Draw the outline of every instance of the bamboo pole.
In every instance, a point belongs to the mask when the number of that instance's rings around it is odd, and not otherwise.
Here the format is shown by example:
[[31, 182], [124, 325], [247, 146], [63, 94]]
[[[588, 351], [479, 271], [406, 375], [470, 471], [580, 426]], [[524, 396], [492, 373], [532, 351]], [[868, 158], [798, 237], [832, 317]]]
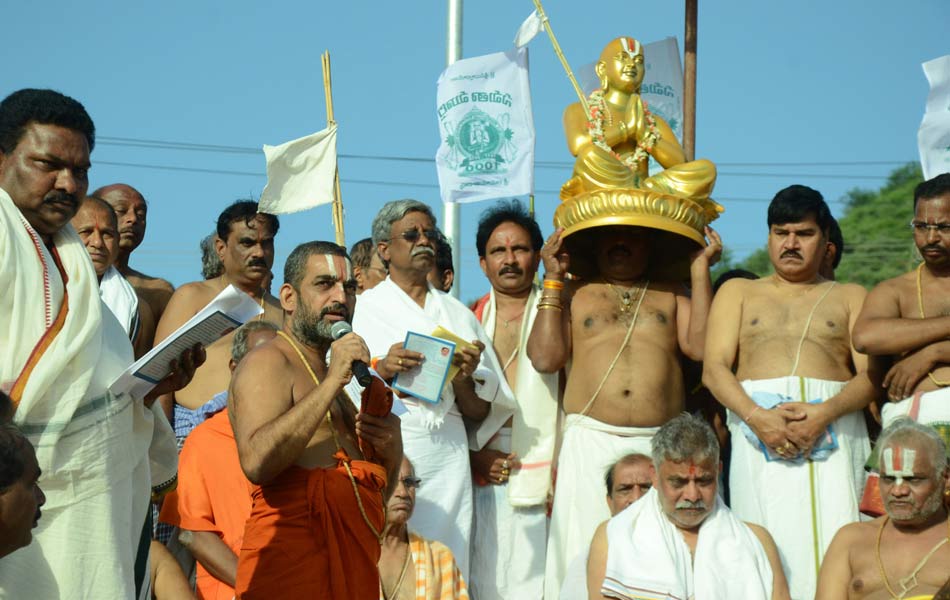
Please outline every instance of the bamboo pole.
[[550, 25], [548, 18], [545, 13], [540, 0], [533, 0], [542, 22], [553, 46], [554, 50], [562, 65], [573, 87], [586, 114], [589, 113], [587, 98], [577, 81], [565, 57]]
[[[340, 184], [339, 170], [338, 165], [335, 169], [334, 182], [334, 196], [332, 204], [332, 216], [336, 239], [336, 243], [341, 246], [345, 247], [345, 239], [343, 221], [344, 216]], [[327, 125], [328, 127], [336, 124], [333, 108], [330, 60], [329, 52], [325, 51], [321, 56], [322, 62], [323, 81], [325, 94], [327, 118]]]
[[684, 97], [683, 146], [687, 162], [695, 159], [696, 88], [697, 66], [697, 0], [685, 0], [685, 33], [684, 56]]

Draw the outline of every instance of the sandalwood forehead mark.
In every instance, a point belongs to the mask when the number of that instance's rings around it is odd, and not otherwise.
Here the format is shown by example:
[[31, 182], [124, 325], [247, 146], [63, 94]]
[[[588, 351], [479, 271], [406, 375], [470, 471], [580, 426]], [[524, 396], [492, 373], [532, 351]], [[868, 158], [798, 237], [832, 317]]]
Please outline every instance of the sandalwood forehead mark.
[[329, 274], [341, 281], [348, 281], [353, 278], [350, 260], [345, 257], [337, 255], [328, 255], [324, 255], [327, 263]]
[[639, 41], [635, 39], [625, 37], [621, 37], [620, 42], [624, 52], [630, 57], [633, 58], [641, 53], [641, 46]]
[[902, 485], [904, 482], [904, 477], [910, 477], [914, 475], [913, 469], [916, 456], [916, 449], [902, 447], [901, 445], [895, 444], [886, 448], [882, 452], [883, 473], [887, 476], [894, 477], [897, 485]]

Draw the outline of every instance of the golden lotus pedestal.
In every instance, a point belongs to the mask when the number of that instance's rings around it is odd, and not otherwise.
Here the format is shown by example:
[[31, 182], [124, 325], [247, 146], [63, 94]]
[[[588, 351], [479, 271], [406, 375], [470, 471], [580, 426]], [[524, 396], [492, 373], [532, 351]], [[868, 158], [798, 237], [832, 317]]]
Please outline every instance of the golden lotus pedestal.
[[596, 244], [598, 228], [608, 226], [631, 226], [648, 228], [651, 239], [651, 249], [647, 276], [654, 280], [689, 279], [689, 255], [706, 245], [703, 231], [706, 225], [718, 216], [722, 208], [710, 200], [700, 201], [642, 189], [615, 189], [587, 192], [564, 200], [556, 210], [554, 216], [554, 227], [564, 227], [564, 244], [571, 258], [570, 273], [582, 279], [596, 278]]

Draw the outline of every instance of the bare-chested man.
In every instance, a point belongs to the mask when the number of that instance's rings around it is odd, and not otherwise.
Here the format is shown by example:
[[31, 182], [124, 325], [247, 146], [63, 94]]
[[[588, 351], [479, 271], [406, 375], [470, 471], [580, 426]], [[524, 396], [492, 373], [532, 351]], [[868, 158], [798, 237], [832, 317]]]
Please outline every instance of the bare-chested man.
[[117, 319], [132, 341], [136, 358], [141, 357], [150, 349], [154, 338], [155, 326], [151, 311], [132, 286], [114, 266], [119, 250], [118, 222], [114, 209], [105, 201], [94, 196], [87, 196], [80, 203], [79, 209], [71, 221], [91, 258], [99, 283], [100, 297]]
[[[252, 201], [237, 201], [223, 211], [217, 221], [216, 251], [224, 266], [224, 273], [212, 279], [188, 283], [175, 291], [158, 325], [155, 338], [156, 343], [160, 342], [203, 308], [229, 284], [248, 294], [264, 308], [263, 320], [280, 323], [283, 317], [279, 302], [275, 297], [266, 292], [265, 282], [274, 261], [274, 239], [279, 227], [278, 217], [257, 212], [257, 204]], [[182, 416], [173, 421], [190, 422], [189, 426], [180, 429], [176, 422], [176, 434], [180, 444], [205, 413], [201, 406], [215, 401], [215, 396], [226, 392], [231, 376], [228, 366], [228, 356], [234, 333], [222, 338], [207, 348], [207, 360], [188, 386], [173, 395], [162, 397], [162, 406], [171, 419], [173, 409]], [[198, 420], [188, 419], [183, 411], [193, 411]]]
[[[399, 419], [391, 414], [383, 419], [357, 411], [343, 390], [351, 379], [353, 360], [370, 361], [369, 351], [363, 339], [352, 332], [333, 342], [332, 324], [353, 318], [356, 284], [345, 250], [330, 242], [309, 242], [297, 247], [287, 259], [280, 300], [286, 315], [279, 337], [250, 351], [235, 371], [230, 390], [229, 409], [242, 469], [254, 485], [253, 502], [238, 563], [236, 589], [240, 598], [378, 598], [380, 541], [385, 521], [383, 492], [395, 485], [402, 454]], [[357, 437], [373, 449], [381, 464], [363, 461]]]
[[570, 359], [563, 406], [567, 414], [560, 451], [545, 575], [545, 597], [556, 597], [569, 562], [588, 545], [596, 527], [610, 516], [600, 494], [603, 472], [621, 456], [634, 452], [649, 453], [650, 440], [659, 427], [684, 409], [684, 385], [679, 361], [683, 355], [702, 361], [707, 314], [712, 298], [709, 268], [723, 249], [717, 233], [707, 228], [710, 244], [691, 256], [692, 301], [682, 283], [646, 280], [650, 260], [661, 261], [666, 257], [650, 255], [652, 233], [648, 229], [624, 226], [600, 227], [595, 237], [596, 277], [578, 284], [563, 281], [573, 260], [563, 248], [560, 228], [547, 240], [541, 252], [545, 273], [538, 314], [528, 341], [528, 355], [537, 371], [553, 373], [565, 367]]
[[729, 411], [727, 419], [733, 444], [730, 474], [731, 506], [740, 519], [764, 526], [772, 533], [781, 552], [793, 599], [813, 598], [821, 559], [837, 528], [858, 519], [858, 501], [864, 485], [864, 463], [871, 451], [862, 411], [876, 394], [867, 373], [867, 359], [852, 348], [850, 332], [867, 292], [858, 285], [830, 282], [818, 275], [829, 245], [830, 212], [820, 193], [804, 186], [794, 185], [778, 192], [768, 208], [768, 251], [775, 275], [757, 280], [732, 279], [717, 292], [709, 318], [703, 381], [712, 393]]
[[881, 469], [880, 494], [887, 514], [872, 521], [847, 524], [835, 536], [822, 564], [816, 600], [867, 600], [901, 598], [908, 600], [950, 600], [950, 545], [948, 541], [948, 513], [944, 498], [950, 480], [945, 443], [934, 429], [905, 418], [897, 418], [883, 431], [876, 448]]
[[882, 409], [884, 425], [898, 416], [911, 412], [914, 394], [921, 393], [916, 419], [925, 423], [950, 421], [950, 348], [950, 228], [950, 174], [942, 174], [917, 186], [914, 196], [914, 218], [911, 224], [915, 243], [923, 259], [922, 263], [913, 271], [883, 282], [874, 288], [869, 295], [855, 327], [855, 347], [868, 354], [895, 357], [895, 362], [882, 381], [891, 402]]
[[472, 468], [480, 485], [475, 487], [475, 522], [470, 585], [474, 596], [480, 600], [516, 598], [540, 598], [543, 593], [547, 519], [546, 510], [550, 490], [558, 405], [558, 374], [537, 372], [526, 355], [527, 339], [537, 315], [537, 299], [541, 290], [534, 285], [543, 239], [539, 226], [519, 202], [500, 202], [480, 216], [476, 238], [481, 267], [491, 285], [491, 291], [476, 303], [474, 310], [491, 341], [516, 400], [515, 413], [481, 450], [471, 453]]
[[108, 202], [116, 212], [119, 224], [119, 255], [116, 260], [116, 268], [132, 285], [151, 311], [151, 318], [156, 324], [160, 319], [174, 291], [172, 284], [164, 279], [147, 275], [129, 267], [130, 254], [143, 242], [145, 236], [148, 205], [143, 195], [134, 188], [126, 184], [118, 183], [101, 187], [91, 194]]

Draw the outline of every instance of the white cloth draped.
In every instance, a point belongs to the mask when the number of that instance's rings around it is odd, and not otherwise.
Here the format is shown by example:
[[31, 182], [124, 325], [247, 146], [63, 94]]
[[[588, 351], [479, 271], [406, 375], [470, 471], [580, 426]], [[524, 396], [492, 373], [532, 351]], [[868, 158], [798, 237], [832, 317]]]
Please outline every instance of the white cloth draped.
[[[473, 597], [479, 600], [537, 599], [543, 596], [547, 526], [546, 503], [523, 507], [513, 506], [507, 490], [510, 484], [476, 486], [474, 493], [475, 514], [472, 550], [470, 588]], [[510, 427], [503, 427], [488, 444], [488, 448], [507, 453], [511, 451], [512, 432]]]
[[138, 297], [133, 287], [118, 271], [114, 266], [110, 266], [108, 270], [104, 273], [99, 285], [100, 296], [105, 305], [109, 308], [116, 317], [130, 339], [134, 340], [137, 333], [139, 321], [138, 304]]
[[545, 581], [545, 598], [557, 598], [570, 562], [589, 545], [598, 525], [611, 517], [606, 500], [605, 474], [608, 468], [624, 455], [635, 453], [650, 455], [652, 439], [659, 427], [622, 427], [610, 425], [589, 417], [577, 414], [567, 414], [565, 421], [563, 438], [559, 454], [554, 499], [546, 558]]
[[773, 573], [763, 546], [749, 527], [734, 516], [717, 494], [713, 512], [704, 520], [699, 531], [693, 557], [681, 533], [663, 512], [658, 492], [654, 487], [642, 498], [610, 520], [607, 526], [608, 552], [605, 575], [601, 590], [602, 594], [610, 598], [650, 600], [771, 600]]
[[[859, 520], [858, 506], [865, 482], [864, 466], [870, 453], [867, 429], [861, 410], [844, 416], [833, 423], [839, 447], [826, 460], [795, 463], [784, 461], [767, 461], [762, 451], [747, 440], [741, 431], [742, 419], [730, 411], [727, 419], [732, 441], [730, 480], [731, 507], [736, 516], [742, 520], [764, 526], [772, 535], [778, 547], [793, 600], [813, 599], [816, 590], [818, 569], [833, 536], [841, 526]], [[783, 394], [798, 401], [827, 400], [844, 388], [846, 382], [820, 380], [795, 376], [761, 380], [747, 380], [740, 383], [748, 394], [759, 391]]]
[[[950, 423], [950, 387], [923, 393], [920, 399], [918, 413], [915, 420], [921, 424]], [[886, 427], [899, 417], [909, 416], [913, 400], [912, 396], [898, 402], [888, 402], [881, 408], [882, 426]]]
[[384, 357], [393, 344], [404, 341], [408, 330], [429, 335], [439, 325], [466, 340], [480, 339], [486, 347], [473, 377], [476, 381], [476, 395], [498, 406], [467, 438], [465, 428], [455, 402], [452, 385], [445, 386], [439, 403], [435, 405], [404, 399], [408, 412], [401, 417], [404, 453], [412, 462], [423, 484], [417, 491], [417, 508], [410, 522], [412, 528], [428, 539], [438, 540], [450, 548], [465, 579], [469, 579], [469, 560], [472, 520], [472, 490], [468, 447], [482, 447], [513, 413], [514, 400], [490, 341], [473, 313], [459, 301], [429, 286], [424, 308], [417, 304], [389, 278], [359, 296], [352, 327], [367, 343], [371, 356]]
[[[551, 486], [551, 475], [556, 437], [556, 428], [558, 405], [558, 373], [547, 374], [538, 372], [533, 366], [526, 352], [527, 341], [537, 314], [537, 288], [532, 288], [526, 304], [520, 335], [521, 344], [518, 350], [514, 390], [516, 408], [511, 427], [511, 451], [517, 454], [523, 467], [513, 472], [506, 487], [509, 501], [514, 506], [535, 506], [546, 502]], [[484, 328], [490, 337], [495, 330], [496, 320], [495, 294], [493, 288], [481, 318]]]
[[[134, 595], [133, 562], [149, 499], [149, 469], [147, 450], [153, 434], [153, 413], [127, 395], [115, 396], [108, 391], [108, 385], [133, 359], [132, 347], [120, 325], [108, 310], [103, 312], [94, 269], [81, 240], [69, 224], [52, 238], [68, 280], [65, 287], [52, 255], [4, 191], [0, 190], [0, 309], [0, 348], [5, 359], [0, 362], [0, 385], [9, 392], [18, 380], [25, 380], [14, 420], [34, 445], [42, 475], [39, 482], [47, 498], [32, 544], [0, 560], [0, 598], [128, 598]], [[65, 300], [68, 293], [68, 310], [61, 330], [54, 336], [47, 334]], [[29, 359], [33, 369], [25, 374]], [[38, 343], [45, 337], [49, 346]]]

